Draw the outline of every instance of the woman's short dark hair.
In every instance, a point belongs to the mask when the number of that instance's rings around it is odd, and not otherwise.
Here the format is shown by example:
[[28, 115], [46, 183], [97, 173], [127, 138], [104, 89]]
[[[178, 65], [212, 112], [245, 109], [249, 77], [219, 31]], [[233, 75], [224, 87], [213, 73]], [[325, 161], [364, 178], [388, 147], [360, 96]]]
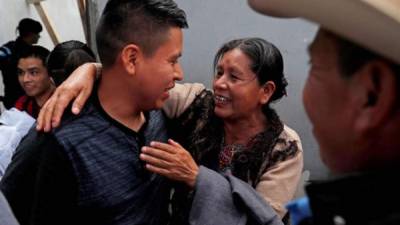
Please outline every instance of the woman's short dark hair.
[[245, 54], [249, 57], [252, 63], [250, 69], [255, 73], [260, 84], [262, 85], [269, 81], [275, 82], [276, 89], [271, 98], [270, 102], [278, 100], [283, 97], [286, 93], [286, 86], [288, 85], [287, 81], [284, 76], [283, 70], [284, 68], [283, 59], [279, 49], [269, 42], [263, 39], [259, 38], [245, 38], [239, 39], [232, 40], [224, 44], [218, 51], [215, 56], [214, 61], [214, 72], [216, 71], [217, 65], [219, 61], [225, 53], [234, 49], [239, 49]]
[[123, 47], [132, 43], [138, 45], [143, 51], [146, 56], [151, 56], [167, 38], [169, 29], [172, 27], [187, 28], [187, 24], [185, 12], [179, 8], [173, 0], [109, 0], [106, 5], [99, 21], [96, 32], [96, 42], [100, 59], [104, 67], [112, 65]]
[[43, 29], [41, 24], [37, 21], [30, 18], [25, 18], [21, 20], [20, 21], [17, 27], [17, 29], [21, 37], [25, 36], [30, 33], [32, 33], [39, 34], [42, 30]]
[[56, 85], [59, 86], [76, 68], [85, 63], [90, 62], [95, 62], [96, 60], [95, 54], [93, 52], [86, 44], [76, 40], [72, 40], [57, 44], [50, 54], [47, 60], [47, 67], [50, 75], [53, 79]]

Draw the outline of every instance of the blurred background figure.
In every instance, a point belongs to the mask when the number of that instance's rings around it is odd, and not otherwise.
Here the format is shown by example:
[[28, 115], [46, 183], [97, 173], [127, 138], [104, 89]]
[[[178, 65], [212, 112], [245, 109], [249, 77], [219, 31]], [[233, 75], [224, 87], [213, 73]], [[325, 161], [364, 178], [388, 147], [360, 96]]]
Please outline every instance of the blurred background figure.
[[48, 59], [47, 66], [49, 73], [53, 80], [56, 86], [58, 86], [79, 66], [85, 63], [90, 62], [95, 62], [96, 60], [95, 54], [93, 52], [86, 44], [76, 40], [72, 40], [57, 44], [50, 54]]
[[17, 61], [19, 58], [21, 53], [32, 45], [37, 43], [40, 37], [40, 33], [43, 29], [41, 24], [39, 22], [29, 18], [23, 18], [19, 23], [16, 29], [17, 29], [19, 35], [15, 41], [10, 41], [2, 46], [0, 48], [0, 69], [2, 72], [4, 87], [4, 95], [3, 102], [4, 106], [8, 109], [14, 106], [16, 100], [24, 94], [24, 92], [18, 82], [17, 72]]
[[[36, 98], [41, 102], [48, 99], [48, 94], [40, 98], [43, 87], [48, 86], [49, 88], [45, 93], [53, 91], [54, 85], [51, 79], [58, 85], [69, 76], [72, 71], [79, 66], [87, 62], [95, 62], [95, 56], [92, 50], [84, 43], [75, 40], [71, 40], [56, 45], [52, 52], [49, 54], [48, 50], [40, 46], [31, 46], [32, 50], [27, 51], [21, 55], [27, 55], [28, 61], [31, 61], [30, 68], [35, 75], [30, 78], [36, 81], [30, 81], [29, 86], [35, 86], [35, 88], [30, 87], [26, 95], [22, 96], [16, 105], [19, 110], [14, 108], [4, 111], [0, 117], [0, 180], [2, 177], [7, 167], [11, 161], [12, 156], [19, 143], [29, 130], [32, 125], [35, 121], [39, 106], [37, 102]], [[20, 80], [24, 83], [25, 76], [30, 76], [21, 70]], [[47, 64], [45, 61], [47, 57]], [[29, 99], [32, 101], [25, 101]]]
[[40, 109], [47, 100], [51, 95], [55, 88], [54, 84], [48, 73], [46, 65], [46, 61], [49, 54], [49, 50], [41, 46], [31, 46], [21, 53], [17, 65], [17, 70], [18, 80], [25, 93], [26, 94], [19, 98], [15, 104], [15, 107], [21, 111], [25, 111], [34, 118], [36, 118]]

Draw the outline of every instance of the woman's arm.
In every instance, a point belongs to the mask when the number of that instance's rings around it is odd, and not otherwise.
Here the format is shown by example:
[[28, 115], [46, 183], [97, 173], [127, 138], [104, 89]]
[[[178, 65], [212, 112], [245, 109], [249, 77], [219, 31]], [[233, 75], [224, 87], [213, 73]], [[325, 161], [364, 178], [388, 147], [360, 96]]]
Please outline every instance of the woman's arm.
[[36, 129], [39, 131], [42, 130], [46, 132], [50, 131], [52, 127], [53, 128], [59, 126], [62, 115], [69, 103], [73, 101], [72, 108], [72, 114], [79, 114], [82, 108], [89, 97], [92, 91], [97, 74], [98, 68], [98, 64], [94, 63], [87, 63], [77, 68], [59, 87], [58, 87], [50, 98], [46, 102], [42, 108], [39, 114], [37, 121], [37, 125]]
[[168, 100], [164, 103], [163, 110], [168, 118], [175, 118], [180, 116], [191, 104], [199, 93], [205, 89], [205, 85], [198, 83], [186, 83], [180, 84], [176, 83], [174, 88], [170, 90], [170, 96]]
[[[301, 142], [299, 137], [295, 131], [286, 126], [285, 125], [285, 129], [282, 133], [280, 137], [285, 139], [287, 144], [290, 141], [296, 141], [298, 149], [296, 155], [284, 161], [278, 163], [274, 166], [267, 170], [261, 177], [260, 181], [256, 187], [257, 192], [260, 193], [263, 198], [271, 205], [281, 218], [285, 215], [287, 211], [285, 205], [291, 200], [292, 200], [296, 192], [301, 176], [303, 168], [303, 152]], [[285, 148], [285, 146], [275, 146], [274, 149], [278, 151]]]
[[[97, 63], [86, 63], [75, 70], [68, 78], [68, 79], [61, 84], [43, 106], [39, 114], [37, 121], [37, 130], [42, 130], [46, 132], [50, 131], [51, 129], [59, 126], [62, 115], [69, 103], [73, 101], [72, 108], [72, 114], [79, 114], [91, 93], [96, 79], [101, 73], [101, 64]], [[187, 83], [183, 84], [175, 84], [175, 86], [170, 92], [170, 97], [165, 104], [163, 108], [169, 118], [175, 118], [182, 114], [200, 92], [205, 89], [204, 85], [197, 83]]]
[[263, 174], [260, 181], [256, 187], [257, 192], [270, 204], [281, 218], [285, 215], [287, 211], [285, 207], [286, 204], [293, 199], [295, 193], [300, 179], [303, 166], [303, 157], [302, 152], [298, 152], [296, 156], [285, 161], [279, 163], [275, 166]]

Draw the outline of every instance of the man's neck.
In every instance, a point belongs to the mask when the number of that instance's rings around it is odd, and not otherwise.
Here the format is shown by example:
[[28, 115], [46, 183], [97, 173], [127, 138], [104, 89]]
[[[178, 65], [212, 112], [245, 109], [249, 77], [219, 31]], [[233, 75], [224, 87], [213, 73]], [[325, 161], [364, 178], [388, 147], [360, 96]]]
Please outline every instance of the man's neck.
[[126, 84], [121, 76], [120, 72], [114, 69], [103, 70], [102, 80], [101, 78], [98, 90], [98, 95], [99, 101], [102, 107], [107, 114], [111, 117], [125, 126], [132, 130], [137, 131], [141, 128], [145, 121], [144, 111], [136, 104], [139, 100], [130, 92], [131, 88], [127, 87]]

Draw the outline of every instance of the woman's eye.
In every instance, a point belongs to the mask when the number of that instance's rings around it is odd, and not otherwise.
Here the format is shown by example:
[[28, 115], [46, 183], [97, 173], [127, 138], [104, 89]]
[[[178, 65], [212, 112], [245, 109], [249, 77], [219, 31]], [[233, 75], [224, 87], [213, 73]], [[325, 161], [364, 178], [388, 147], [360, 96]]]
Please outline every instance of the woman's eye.
[[239, 80], [239, 77], [233, 74], [230, 75], [231, 79], [237, 81], [235, 80]]

